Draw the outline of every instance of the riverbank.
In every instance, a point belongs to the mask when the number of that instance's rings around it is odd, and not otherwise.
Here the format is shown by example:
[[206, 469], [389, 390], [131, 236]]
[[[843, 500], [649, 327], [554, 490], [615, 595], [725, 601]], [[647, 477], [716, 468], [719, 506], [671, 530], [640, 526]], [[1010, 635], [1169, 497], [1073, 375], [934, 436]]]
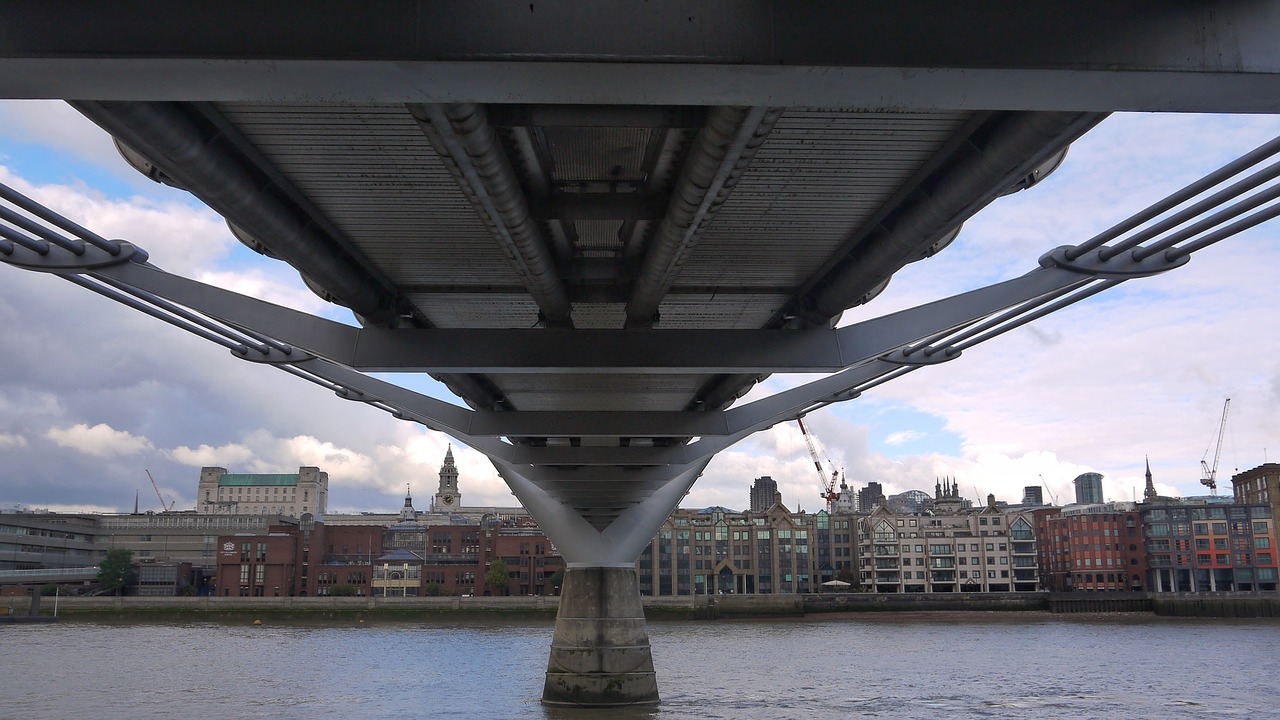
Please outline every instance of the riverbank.
[[[988, 611], [1005, 612], [1099, 613], [1141, 612], [1173, 616], [1222, 617], [1280, 617], [1280, 594], [1276, 593], [980, 593], [886, 594], [839, 593], [795, 595], [727, 595], [642, 598], [646, 617], [653, 620], [710, 620], [740, 618], [799, 617], [845, 613], [942, 612]], [[61, 597], [57, 615], [63, 620], [250, 621], [254, 619], [359, 621], [365, 619], [412, 621], [434, 618], [554, 619], [560, 598], [551, 596], [505, 597], [426, 597], [394, 598], [348, 597], [102, 597]], [[25, 602], [14, 613], [27, 615]], [[40, 613], [47, 616], [52, 610], [46, 603]]]

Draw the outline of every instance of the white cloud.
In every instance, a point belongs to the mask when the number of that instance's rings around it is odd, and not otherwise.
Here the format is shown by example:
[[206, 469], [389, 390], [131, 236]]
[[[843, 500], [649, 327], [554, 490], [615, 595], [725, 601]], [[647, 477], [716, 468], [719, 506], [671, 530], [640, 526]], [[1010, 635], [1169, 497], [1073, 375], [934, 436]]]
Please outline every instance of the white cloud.
[[209, 285], [300, 311], [317, 315], [333, 312], [336, 306], [324, 301], [299, 282], [297, 273], [287, 266], [277, 265], [266, 270], [257, 268], [240, 271], [202, 271], [194, 278]]
[[155, 201], [138, 196], [125, 200], [111, 199], [96, 191], [82, 187], [55, 184], [35, 185], [16, 175], [7, 167], [0, 166], [0, 181], [104, 237], [125, 240], [146, 250], [155, 264], [171, 272], [191, 277], [225, 257], [235, 241], [221, 218], [210, 210], [180, 203]]
[[928, 436], [927, 434], [919, 431], [912, 430], [894, 432], [887, 435], [884, 441], [886, 445], [895, 446], [922, 439]]
[[0, 432], [0, 449], [5, 449], [9, 450], [18, 449], [25, 449], [30, 446], [25, 436], [15, 434]]
[[80, 423], [67, 428], [51, 428], [45, 433], [46, 437], [60, 446], [100, 458], [110, 458], [137, 454], [152, 449], [152, 444], [147, 438], [134, 435], [128, 432], [115, 430], [103, 422], [91, 427], [86, 424]]
[[109, 134], [85, 118], [67, 103], [53, 100], [0, 101], [0, 124], [9, 136], [24, 142], [42, 145], [70, 153], [94, 166], [114, 172], [119, 178], [133, 181], [139, 188], [153, 183], [123, 163]]
[[203, 443], [195, 449], [184, 446], [180, 446], [169, 451], [169, 456], [179, 463], [194, 467], [213, 467], [246, 463], [253, 457], [253, 451], [248, 447], [239, 443], [230, 443], [216, 448]]

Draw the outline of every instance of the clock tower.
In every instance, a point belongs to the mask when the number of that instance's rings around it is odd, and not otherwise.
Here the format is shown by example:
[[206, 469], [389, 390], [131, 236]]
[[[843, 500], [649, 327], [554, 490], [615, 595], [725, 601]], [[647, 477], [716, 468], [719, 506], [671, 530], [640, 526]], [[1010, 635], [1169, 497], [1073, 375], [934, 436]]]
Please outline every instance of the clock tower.
[[458, 489], [458, 472], [450, 445], [447, 450], [444, 462], [439, 472], [439, 488], [433, 499], [431, 508], [433, 512], [447, 512], [455, 510], [461, 506], [460, 493]]

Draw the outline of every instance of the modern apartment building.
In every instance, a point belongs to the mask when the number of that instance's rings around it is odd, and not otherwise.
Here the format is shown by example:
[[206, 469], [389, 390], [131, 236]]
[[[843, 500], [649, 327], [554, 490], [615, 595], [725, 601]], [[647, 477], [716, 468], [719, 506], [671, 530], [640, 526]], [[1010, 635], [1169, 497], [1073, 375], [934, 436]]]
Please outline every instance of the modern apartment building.
[[1272, 508], [1269, 504], [1209, 504], [1197, 505], [1162, 504], [1141, 507], [1148, 567], [1147, 589], [1156, 592], [1193, 592], [1277, 590], [1276, 529]]

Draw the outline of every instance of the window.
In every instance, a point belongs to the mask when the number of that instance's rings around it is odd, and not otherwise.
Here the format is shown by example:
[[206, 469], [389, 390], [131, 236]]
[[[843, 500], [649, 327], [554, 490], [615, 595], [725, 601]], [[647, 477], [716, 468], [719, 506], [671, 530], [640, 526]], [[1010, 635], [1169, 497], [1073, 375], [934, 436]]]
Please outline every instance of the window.
[[1271, 546], [1269, 537], [1255, 537], [1255, 549], [1269, 549]]
[[1216, 522], [1212, 524], [1213, 534], [1218, 535], [1223, 535], [1227, 534], [1227, 523], [1223, 522]]

